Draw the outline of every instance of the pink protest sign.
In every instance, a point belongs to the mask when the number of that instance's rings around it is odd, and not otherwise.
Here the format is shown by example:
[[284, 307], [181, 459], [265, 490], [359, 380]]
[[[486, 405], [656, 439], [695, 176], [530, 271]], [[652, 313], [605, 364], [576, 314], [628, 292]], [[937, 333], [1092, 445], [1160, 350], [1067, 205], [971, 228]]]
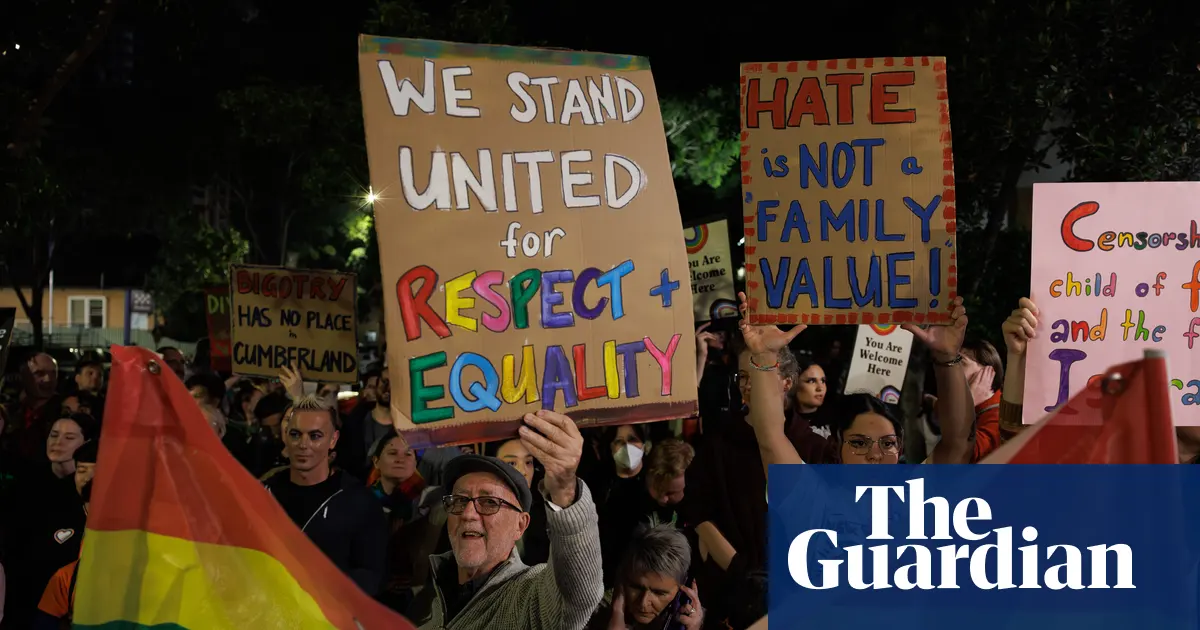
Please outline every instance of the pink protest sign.
[[1142, 358], [1144, 348], [1153, 347], [1167, 352], [1174, 424], [1200, 426], [1200, 361], [1191, 354], [1200, 332], [1200, 183], [1153, 182], [1149, 183], [1095, 183], [1039, 184], [1034, 186], [1031, 294], [1040, 311], [1038, 336], [1029, 346], [1024, 404], [1024, 422], [1029, 425], [1071, 397], [1113, 365]]

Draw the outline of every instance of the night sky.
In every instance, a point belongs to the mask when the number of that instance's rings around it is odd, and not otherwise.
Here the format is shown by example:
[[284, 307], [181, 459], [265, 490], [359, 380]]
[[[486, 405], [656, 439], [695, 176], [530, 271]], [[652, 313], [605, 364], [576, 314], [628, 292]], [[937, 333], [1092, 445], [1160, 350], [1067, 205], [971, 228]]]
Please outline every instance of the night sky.
[[[277, 84], [320, 87], [358, 95], [357, 40], [373, 4], [367, 0], [303, 3], [290, 0], [206, 0], [172, 4], [167, 12], [147, 9], [155, 3], [127, 2], [119, 12], [104, 44], [46, 113], [53, 122], [52, 132], [69, 137], [72, 151], [89, 151], [95, 164], [126, 161], [164, 169], [164, 177], [192, 174], [202, 179], [216, 149], [213, 143], [220, 127], [217, 94], [266, 78]], [[736, 2], [706, 4], [679, 0], [615, 3], [565, 3], [555, 0], [510, 0], [514, 14], [509, 18], [522, 40], [508, 43], [648, 56], [660, 95], [685, 95], [715, 84], [736, 93], [739, 62], [820, 59], [854, 56], [937, 55], [937, 50], [896, 50], [903, 26], [926, 18], [888, 3], [875, 10], [848, 3], [781, 5], [763, 8]], [[59, 250], [58, 283], [93, 284], [104, 269], [107, 285], [138, 285], [155, 258], [156, 240], [136, 236], [121, 246], [94, 238]], [[59, 21], [53, 12], [27, 20], [13, 4], [1, 11], [14, 38], [36, 29], [57, 34], [65, 47], [81, 40], [98, 3], [76, 3], [73, 19]], [[41, 84], [54, 68], [24, 64], [4, 81], [22, 81], [31, 89]], [[132, 58], [131, 82], [118, 86], [102, 78], [123, 54]], [[684, 199], [697, 191], [680, 190], [681, 204], [703, 215], [717, 212], [710, 199]], [[446, 0], [416, 0], [431, 11], [446, 10]], [[430, 32], [425, 37], [445, 40], [445, 33]], [[149, 203], [132, 196], [126, 203]]]
[[[896, 3], [780, 3], [759, 8], [740, 2], [707, 3], [679, 0], [607, 3], [566, 3], [555, 0], [512, 0], [515, 22], [521, 32], [552, 47], [649, 56], [660, 92], [695, 89], [714, 84], [735, 85], [740, 61], [781, 61], [834, 58], [846, 56], [937, 55], [938, 51], [898, 51], [893, 48], [898, 18], [912, 18], [912, 11]], [[361, 0], [332, 1], [319, 12], [296, 11], [296, 3], [269, 0], [258, 3], [260, 10], [255, 22], [274, 50], [288, 48], [294, 72], [328, 77], [330, 82], [357, 85], [355, 36], [360, 30], [370, 4]], [[936, 18], [938, 2], [927, 2], [927, 15]], [[428, 38], [442, 39], [439, 33], [429, 33]]]

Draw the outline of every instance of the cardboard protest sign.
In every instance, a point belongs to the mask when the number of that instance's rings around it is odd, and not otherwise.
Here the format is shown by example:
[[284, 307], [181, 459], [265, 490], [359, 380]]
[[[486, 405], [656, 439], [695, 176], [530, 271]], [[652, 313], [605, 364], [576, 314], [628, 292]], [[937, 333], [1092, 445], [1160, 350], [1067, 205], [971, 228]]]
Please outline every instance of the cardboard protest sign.
[[920, 57], [888, 58], [745, 64], [741, 65], [741, 158], [747, 286], [751, 323], [861, 324], [918, 323], [948, 324], [956, 291], [954, 183], [945, 63], [942, 58]]
[[628, 423], [690, 416], [696, 409], [694, 354], [692, 304], [682, 230], [654, 83], [646, 60], [639, 57], [366, 37], [360, 39], [360, 73], [376, 222], [384, 284], [396, 289], [385, 302], [394, 419], [413, 446], [468, 443], [513, 437], [524, 414], [546, 408], [568, 414], [579, 424]]
[[209, 287], [205, 292], [205, 308], [207, 328], [210, 344], [210, 360], [212, 369], [221, 372], [232, 372], [230, 325], [230, 298], [228, 286]]
[[844, 389], [845, 394], [868, 393], [888, 403], [898, 403], [903, 385], [913, 339], [912, 334], [896, 325], [872, 325], [859, 325], [856, 342]]
[[1158, 182], [1154, 183], [1088, 183], [1038, 184], [1034, 185], [1031, 278], [1031, 297], [1040, 311], [1038, 334], [1027, 349], [1024, 422], [1030, 425], [1083, 390], [1114, 365], [1140, 359], [1148, 347], [1167, 352], [1175, 425], [1200, 426], [1200, 360], [1192, 351], [1200, 334], [1200, 247], [1200, 182]]
[[230, 283], [231, 360], [234, 374], [253, 376], [277, 376], [284, 365], [297, 369], [305, 381], [350, 383], [358, 380], [357, 329], [355, 310], [356, 287], [354, 274], [241, 265], [231, 267]]
[[702, 322], [721, 318], [738, 316], [738, 312], [729, 244], [728, 227], [726, 219], [684, 229], [684, 236], [690, 274], [694, 316], [695, 321]]

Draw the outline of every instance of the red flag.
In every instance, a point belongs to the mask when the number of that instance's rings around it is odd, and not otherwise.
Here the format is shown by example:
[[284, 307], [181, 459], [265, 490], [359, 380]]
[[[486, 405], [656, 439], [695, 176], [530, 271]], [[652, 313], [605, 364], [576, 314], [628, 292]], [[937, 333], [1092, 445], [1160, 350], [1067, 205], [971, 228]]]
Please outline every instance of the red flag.
[[1044, 418], [998, 449], [981, 463], [994, 464], [1178, 464], [1165, 356], [1148, 350], [1145, 359], [1110, 368], [1102, 378], [1095, 379], [1063, 406]]
[[413, 629], [412, 625], [362, 592], [299, 530], [263, 487], [231, 457], [179, 379], [149, 350], [131, 347], [112, 347], [113, 367], [91, 506], [80, 564], [74, 618], [75, 628], [143, 627], [202, 628], [336, 628], [346, 630]]

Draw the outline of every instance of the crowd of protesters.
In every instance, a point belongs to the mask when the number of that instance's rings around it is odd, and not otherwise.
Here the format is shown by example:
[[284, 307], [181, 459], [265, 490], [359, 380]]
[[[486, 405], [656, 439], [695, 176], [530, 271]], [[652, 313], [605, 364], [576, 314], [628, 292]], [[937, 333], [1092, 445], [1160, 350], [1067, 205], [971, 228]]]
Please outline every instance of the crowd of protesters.
[[[392, 426], [390, 378], [386, 366], [368, 371], [353, 398], [339, 398], [337, 386], [322, 384], [306, 395], [302, 375], [285, 369], [277, 380], [226, 377], [192, 366], [176, 348], [159, 348], [164, 363], [181, 379], [229, 451], [322, 552], [362, 589], [424, 628], [682, 629], [750, 627], [766, 615], [767, 512], [766, 475], [770, 463], [917, 464], [904, 455], [904, 423], [895, 407], [866, 394], [839, 392], [846, 368], [833, 351], [822, 362], [792, 351], [804, 345], [803, 328], [750, 327], [743, 322], [738, 331], [718, 332], [701, 325], [696, 335], [701, 414], [700, 419], [581, 430], [565, 415], [547, 410], [526, 416], [519, 436], [483, 448], [444, 447], [415, 451]], [[45, 353], [22, 359], [20, 395], [0, 416], [0, 628], [69, 628], [74, 586], [105, 406], [104, 365], [85, 360], [67, 377]], [[935, 386], [921, 422], [929, 448], [921, 463], [977, 463], [1020, 429], [1025, 349], [1039, 329], [1037, 306], [1025, 298], [1003, 326], [1008, 361], [986, 341], [966, 339], [966, 312], [958, 302], [949, 326], [910, 329], [930, 354]], [[1200, 454], [1200, 436], [1180, 430], [1180, 462], [1194, 462]]]

